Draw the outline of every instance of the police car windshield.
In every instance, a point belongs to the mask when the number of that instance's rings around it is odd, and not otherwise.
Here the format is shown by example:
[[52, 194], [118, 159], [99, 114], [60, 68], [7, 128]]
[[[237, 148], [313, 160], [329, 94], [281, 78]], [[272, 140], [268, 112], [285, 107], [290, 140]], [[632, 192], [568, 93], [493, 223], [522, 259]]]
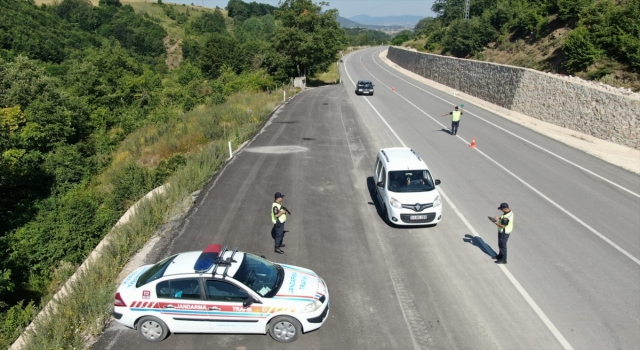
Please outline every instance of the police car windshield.
[[253, 254], [245, 253], [244, 258], [236, 273], [233, 277], [263, 297], [271, 297], [278, 291], [283, 280], [282, 276], [283, 272], [281, 267]]
[[428, 170], [405, 170], [403, 171], [390, 171], [388, 175], [388, 189], [392, 192], [423, 192], [435, 190], [435, 185], [430, 173]]
[[157, 279], [162, 277], [165, 271], [169, 265], [175, 258], [178, 255], [176, 254], [165, 259], [155, 264], [142, 274], [141, 274], [136, 283], [136, 287], [142, 286]]

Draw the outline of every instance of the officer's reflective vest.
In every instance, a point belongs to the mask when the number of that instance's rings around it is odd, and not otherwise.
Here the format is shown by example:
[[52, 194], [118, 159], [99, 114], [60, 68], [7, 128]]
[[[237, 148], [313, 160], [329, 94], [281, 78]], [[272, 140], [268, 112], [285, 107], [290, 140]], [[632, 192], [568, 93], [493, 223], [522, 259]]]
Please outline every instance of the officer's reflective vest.
[[506, 218], [509, 219], [509, 223], [504, 228], [500, 228], [500, 230], [504, 230], [505, 233], [509, 234], [512, 232], [513, 228], [514, 218], [513, 211], [509, 211], [511, 212], [505, 214], [500, 217], [500, 222], [502, 225], [502, 219]]
[[286, 221], [286, 214], [284, 213], [278, 217], [275, 216], [274, 212], [273, 207], [277, 207], [278, 211], [280, 211], [282, 206], [282, 205], [276, 202], [274, 202], [271, 207], [271, 213], [272, 223], [276, 224], [276, 222], [278, 218], [280, 222], [283, 223]]
[[453, 111], [452, 114], [452, 121], [454, 121], [455, 122], [460, 120], [461, 112], [462, 111]]

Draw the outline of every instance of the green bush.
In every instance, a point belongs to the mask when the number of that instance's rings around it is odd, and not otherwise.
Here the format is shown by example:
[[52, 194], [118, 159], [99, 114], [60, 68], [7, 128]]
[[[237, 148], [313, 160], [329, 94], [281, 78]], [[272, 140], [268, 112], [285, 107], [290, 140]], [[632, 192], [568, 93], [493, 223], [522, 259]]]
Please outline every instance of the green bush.
[[399, 33], [391, 40], [391, 44], [394, 45], [399, 46], [401, 45], [405, 42], [411, 40], [414, 36], [412, 32], [408, 30], [404, 30]]
[[601, 53], [591, 40], [588, 29], [584, 27], [578, 27], [569, 34], [564, 43], [562, 48], [567, 58], [566, 67], [569, 72], [574, 72], [586, 69], [586, 68], [592, 64], [599, 58]]
[[30, 302], [24, 306], [24, 301], [21, 301], [4, 312], [0, 315], [0, 320], [3, 320], [0, 324], [0, 348], [8, 349], [15, 340], [21, 335], [23, 331], [29, 324], [39, 310], [38, 310], [33, 301]]
[[558, 17], [563, 20], [567, 21], [569, 20], [578, 19], [581, 12], [585, 8], [594, 2], [593, 0], [557, 0], [558, 13]]
[[465, 57], [476, 54], [482, 50], [486, 44], [494, 40], [497, 34], [491, 25], [488, 19], [483, 19], [475, 17], [467, 21], [459, 20], [453, 21], [447, 30], [442, 41], [443, 45], [443, 52], [450, 53], [454, 56], [459, 57]]

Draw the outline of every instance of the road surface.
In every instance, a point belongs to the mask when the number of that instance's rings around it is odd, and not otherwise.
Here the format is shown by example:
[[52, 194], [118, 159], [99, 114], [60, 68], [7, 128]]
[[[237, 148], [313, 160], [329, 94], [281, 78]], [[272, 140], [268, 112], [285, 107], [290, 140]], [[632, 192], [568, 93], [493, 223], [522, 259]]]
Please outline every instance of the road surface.
[[[288, 344], [277, 343], [267, 335], [215, 335], [171, 334], [163, 343], [146, 343], [136, 332], [113, 322], [93, 347], [99, 349], [302, 349], [640, 349], [640, 177], [398, 73], [378, 59], [381, 48], [370, 48], [347, 55], [340, 67], [343, 84], [308, 89], [281, 107], [266, 126], [201, 192], [195, 205], [178, 227], [167, 234], [148, 262], [152, 262], [173, 253], [200, 249], [212, 242], [238, 246], [240, 250], [263, 254], [271, 260], [311, 268], [326, 280], [331, 294], [331, 315], [322, 328]], [[372, 174], [376, 153], [381, 147], [408, 146], [420, 153], [441, 185], [444, 201], [442, 222], [434, 227], [398, 228], [385, 225], [372, 195]], [[496, 207], [502, 202], [508, 202], [515, 214], [515, 229], [510, 238], [508, 265], [496, 265], [491, 257], [497, 253], [497, 229], [486, 217], [500, 214]], [[285, 255], [274, 254], [269, 209], [276, 190], [286, 194], [284, 204], [294, 213], [287, 222]], [[450, 117], [440, 117], [462, 102], [466, 108], [456, 137], [449, 134]], [[355, 96], [354, 83], [361, 78], [375, 83], [375, 96]], [[474, 137], [478, 148], [468, 147]]]

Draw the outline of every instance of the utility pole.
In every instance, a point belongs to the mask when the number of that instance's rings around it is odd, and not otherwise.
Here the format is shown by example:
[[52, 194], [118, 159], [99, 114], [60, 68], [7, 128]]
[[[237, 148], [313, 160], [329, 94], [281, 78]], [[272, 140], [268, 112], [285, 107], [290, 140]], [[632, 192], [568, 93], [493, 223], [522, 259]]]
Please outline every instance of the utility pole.
[[465, 0], [464, 18], [465, 22], [466, 21], [469, 19], [470, 5], [470, 0]]

